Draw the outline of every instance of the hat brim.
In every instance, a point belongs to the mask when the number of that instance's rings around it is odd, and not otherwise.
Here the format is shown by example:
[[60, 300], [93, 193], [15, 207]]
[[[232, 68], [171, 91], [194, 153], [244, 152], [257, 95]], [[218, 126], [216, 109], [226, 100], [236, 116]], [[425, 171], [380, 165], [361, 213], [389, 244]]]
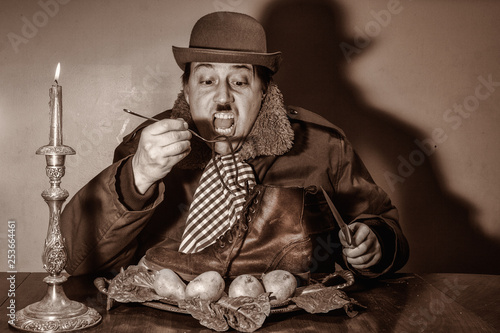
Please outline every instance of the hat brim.
[[212, 49], [196, 48], [184, 48], [172, 46], [174, 57], [177, 63], [182, 70], [184, 70], [186, 63], [197, 62], [233, 63], [241, 63], [264, 66], [269, 69], [274, 73], [278, 72], [281, 61], [281, 52], [267, 53], [258, 53], [250, 52], [232, 51]]

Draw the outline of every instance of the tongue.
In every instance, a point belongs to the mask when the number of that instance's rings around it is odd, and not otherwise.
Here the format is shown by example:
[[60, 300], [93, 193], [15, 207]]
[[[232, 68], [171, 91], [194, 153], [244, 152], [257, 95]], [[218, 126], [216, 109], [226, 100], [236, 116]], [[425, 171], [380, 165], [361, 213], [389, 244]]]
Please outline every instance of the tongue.
[[227, 128], [231, 127], [234, 121], [234, 119], [229, 119], [215, 118], [214, 123], [214, 127], [217, 128]]

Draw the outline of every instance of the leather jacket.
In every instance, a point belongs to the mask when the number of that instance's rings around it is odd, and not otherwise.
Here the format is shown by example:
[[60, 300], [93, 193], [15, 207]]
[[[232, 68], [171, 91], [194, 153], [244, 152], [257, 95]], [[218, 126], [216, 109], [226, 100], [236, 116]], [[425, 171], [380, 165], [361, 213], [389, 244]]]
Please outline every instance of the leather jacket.
[[[409, 247], [398, 222], [398, 213], [385, 192], [374, 183], [368, 172], [341, 130], [318, 115], [301, 108], [289, 107], [286, 115], [293, 131], [294, 139], [292, 148], [279, 156], [257, 156], [246, 160], [254, 170], [257, 183], [265, 185], [309, 188], [309, 192], [318, 192], [304, 207], [304, 214], [309, 214], [315, 222], [312, 226], [313, 252], [311, 271], [334, 271], [335, 261], [364, 277], [375, 277], [401, 269], [408, 260]], [[125, 138], [115, 151], [114, 163], [105, 169], [80, 190], [66, 206], [61, 216], [61, 231], [65, 239], [68, 258], [66, 270], [69, 274], [76, 275], [116, 270], [138, 262], [148, 249], [159, 245], [176, 250], [179, 246], [190, 204], [204, 168], [176, 167], [160, 182], [152, 187], [142, 196], [134, 188], [131, 158], [137, 147], [141, 130], [151, 122], [145, 122]], [[342, 258], [342, 249], [338, 237], [338, 227], [319, 188], [324, 188], [347, 223], [356, 221], [367, 224], [377, 236], [382, 248], [382, 261], [369, 269], [360, 271], [352, 268]], [[156, 117], [161, 118], [171, 117], [173, 111], [169, 110]]]

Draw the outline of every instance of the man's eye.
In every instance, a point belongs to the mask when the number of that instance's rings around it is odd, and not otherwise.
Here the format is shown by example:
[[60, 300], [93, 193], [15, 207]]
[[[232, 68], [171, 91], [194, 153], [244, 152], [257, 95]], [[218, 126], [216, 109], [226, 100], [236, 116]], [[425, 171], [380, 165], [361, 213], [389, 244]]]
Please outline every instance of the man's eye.
[[243, 81], [236, 81], [235, 80], [234, 85], [239, 86], [243, 86], [247, 84], [247, 82]]
[[200, 83], [204, 85], [209, 85], [213, 84], [213, 80], [202, 80]]

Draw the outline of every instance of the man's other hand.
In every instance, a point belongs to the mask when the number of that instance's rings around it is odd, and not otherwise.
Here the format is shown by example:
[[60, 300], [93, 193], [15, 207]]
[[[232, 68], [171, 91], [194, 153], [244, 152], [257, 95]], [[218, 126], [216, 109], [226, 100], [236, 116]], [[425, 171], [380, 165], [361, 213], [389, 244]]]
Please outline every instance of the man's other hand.
[[343, 246], [343, 253], [346, 257], [348, 263], [355, 269], [365, 269], [371, 267], [379, 262], [382, 256], [381, 247], [377, 237], [371, 229], [366, 224], [355, 222], [349, 225], [349, 227], [353, 235], [352, 240], [353, 244], [348, 245], [343, 233], [339, 230], [339, 236], [341, 243]]

